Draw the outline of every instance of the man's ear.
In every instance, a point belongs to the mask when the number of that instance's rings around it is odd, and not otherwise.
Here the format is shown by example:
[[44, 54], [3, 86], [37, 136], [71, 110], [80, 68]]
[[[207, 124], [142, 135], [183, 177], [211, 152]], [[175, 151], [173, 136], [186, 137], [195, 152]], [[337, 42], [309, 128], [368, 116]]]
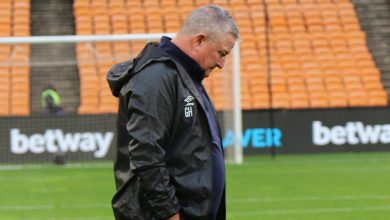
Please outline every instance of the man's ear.
[[203, 45], [205, 42], [207, 38], [206, 34], [202, 33], [198, 33], [198, 35], [197, 33], [193, 39], [193, 47], [196, 48], [200, 46], [204, 46]]

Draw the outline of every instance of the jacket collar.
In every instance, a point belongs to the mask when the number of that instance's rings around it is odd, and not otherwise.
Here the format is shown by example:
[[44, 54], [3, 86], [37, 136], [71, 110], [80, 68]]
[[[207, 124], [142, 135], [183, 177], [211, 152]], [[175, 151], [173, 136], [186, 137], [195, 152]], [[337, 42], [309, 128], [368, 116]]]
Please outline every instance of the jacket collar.
[[178, 73], [182, 80], [185, 85], [195, 97], [196, 99], [200, 104], [204, 112], [206, 112], [206, 108], [202, 98], [200, 94], [199, 93], [198, 89], [197, 89], [193, 79], [192, 80], [189, 74], [188, 75], [186, 69], [179, 63], [176, 61], [174, 61], [176, 64], [178, 71]]
[[204, 112], [206, 112], [206, 108], [202, 98], [196, 86], [194, 81], [185, 67], [177, 60], [169, 55], [166, 51], [161, 48], [155, 43], [148, 43], [141, 53], [135, 60], [136, 60], [135, 64], [133, 68], [134, 74], [142, 70], [146, 66], [153, 62], [170, 62], [175, 65], [179, 75], [185, 85], [195, 97], [197, 101], [202, 107]]
[[178, 47], [173, 43], [171, 42], [171, 38], [164, 36], [163, 36], [159, 45], [159, 47], [163, 49], [170, 56], [175, 60], [179, 62], [190, 75], [192, 79], [196, 81], [197, 83], [201, 83], [205, 76], [205, 70], [202, 69], [198, 63], [185, 53]]

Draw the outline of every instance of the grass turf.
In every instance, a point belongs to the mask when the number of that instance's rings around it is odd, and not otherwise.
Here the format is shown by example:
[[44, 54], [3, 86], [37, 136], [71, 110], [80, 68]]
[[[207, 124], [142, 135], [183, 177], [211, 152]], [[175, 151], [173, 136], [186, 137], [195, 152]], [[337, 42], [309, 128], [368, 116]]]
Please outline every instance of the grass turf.
[[[227, 188], [228, 220], [260, 219], [275, 220], [313, 220], [336, 220], [347, 219], [362, 220], [371, 219], [380, 220], [389, 219], [390, 211], [390, 153], [348, 153], [328, 154], [280, 155], [274, 160], [267, 156], [246, 157], [244, 165], [227, 165]], [[0, 166], [0, 219], [13, 220], [18, 219], [46, 220], [50, 219], [63, 220], [98, 220], [113, 219], [110, 203], [111, 196], [114, 192], [113, 172], [111, 162], [102, 163], [71, 164], [64, 166], [47, 165], [15, 166]]]

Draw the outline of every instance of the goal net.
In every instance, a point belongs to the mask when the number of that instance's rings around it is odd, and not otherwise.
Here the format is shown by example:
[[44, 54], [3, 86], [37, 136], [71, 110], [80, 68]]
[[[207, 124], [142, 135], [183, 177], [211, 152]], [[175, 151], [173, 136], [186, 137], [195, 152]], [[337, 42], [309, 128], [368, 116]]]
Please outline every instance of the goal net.
[[[9, 48], [7, 55], [0, 63], [1, 78], [0, 83], [8, 86], [9, 90], [1, 89], [1, 95], [7, 94], [7, 100], [13, 100], [12, 94], [17, 94], [16, 90], [24, 92], [24, 99], [17, 99], [22, 107], [18, 110], [12, 103], [4, 108], [0, 118], [9, 118], [9, 125], [3, 128], [15, 129], [11, 119], [16, 120], [22, 116], [24, 120], [33, 119], [37, 121], [44, 121], [45, 115], [40, 98], [42, 91], [48, 86], [55, 86], [61, 97], [62, 112], [60, 124], [50, 126], [51, 122], [31, 123], [28, 128], [24, 135], [30, 142], [33, 134], [44, 133], [42, 126], [49, 128], [59, 128], [64, 127], [63, 134], [72, 134], [72, 128], [86, 126], [84, 121], [76, 118], [79, 116], [92, 117], [96, 128], [112, 122], [107, 122], [107, 115], [115, 115], [117, 111], [117, 101], [111, 94], [106, 81], [106, 74], [113, 64], [128, 60], [136, 56], [142, 49], [148, 41], [159, 41], [162, 35], [173, 37], [175, 34], [129, 34], [127, 35], [100, 35], [54, 36], [0, 38], [0, 49]], [[240, 99], [240, 82], [239, 45], [236, 46], [227, 58], [225, 66], [222, 70], [215, 70], [208, 79], [204, 79], [204, 85], [218, 112], [223, 136], [228, 132], [234, 136], [225, 147], [226, 160], [233, 163], [242, 163], [242, 151], [240, 142], [241, 138], [242, 126]], [[68, 157], [76, 160], [93, 159], [93, 155], [85, 157], [75, 152], [82, 149], [71, 145], [57, 151], [66, 153]], [[39, 144], [34, 147], [46, 152], [40, 154], [40, 159], [44, 161], [48, 159], [43, 155], [51, 155], [47, 149]], [[4, 145], [12, 144], [9, 131], [2, 131], [9, 138], [1, 138], [9, 143], [0, 143]], [[19, 138], [17, 142], [13, 142], [18, 149], [22, 149], [23, 144]], [[100, 158], [106, 158], [114, 156], [110, 153], [112, 149], [108, 149], [106, 153]], [[25, 52], [23, 60], [19, 55], [19, 51]], [[17, 74], [23, 70], [24, 74]], [[99, 146], [96, 144], [96, 152]], [[11, 87], [15, 87], [14, 92]], [[76, 124], [71, 126], [66, 124]]]

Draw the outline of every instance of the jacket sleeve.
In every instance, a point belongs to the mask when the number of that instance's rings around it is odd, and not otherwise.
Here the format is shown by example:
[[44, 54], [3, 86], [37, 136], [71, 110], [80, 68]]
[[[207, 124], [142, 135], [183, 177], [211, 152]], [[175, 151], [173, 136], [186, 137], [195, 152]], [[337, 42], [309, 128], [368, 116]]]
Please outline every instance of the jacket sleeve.
[[169, 173], [166, 167], [165, 159], [167, 144], [170, 134], [170, 129], [173, 122], [173, 117], [176, 105], [176, 92], [175, 80], [169, 72], [163, 63], [156, 63], [150, 65], [134, 76], [130, 83], [128, 102], [128, 121], [126, 127], [131, 138], [128, 146], [130, 163], [130, 169], [140, 178], [143, 194], [140, 196], [145, 198], [148, 205], [155, 217], [162, 219], [169, 217], [178, 212], [179, 206], [174, 186], [170, 182], [170, 178]]

